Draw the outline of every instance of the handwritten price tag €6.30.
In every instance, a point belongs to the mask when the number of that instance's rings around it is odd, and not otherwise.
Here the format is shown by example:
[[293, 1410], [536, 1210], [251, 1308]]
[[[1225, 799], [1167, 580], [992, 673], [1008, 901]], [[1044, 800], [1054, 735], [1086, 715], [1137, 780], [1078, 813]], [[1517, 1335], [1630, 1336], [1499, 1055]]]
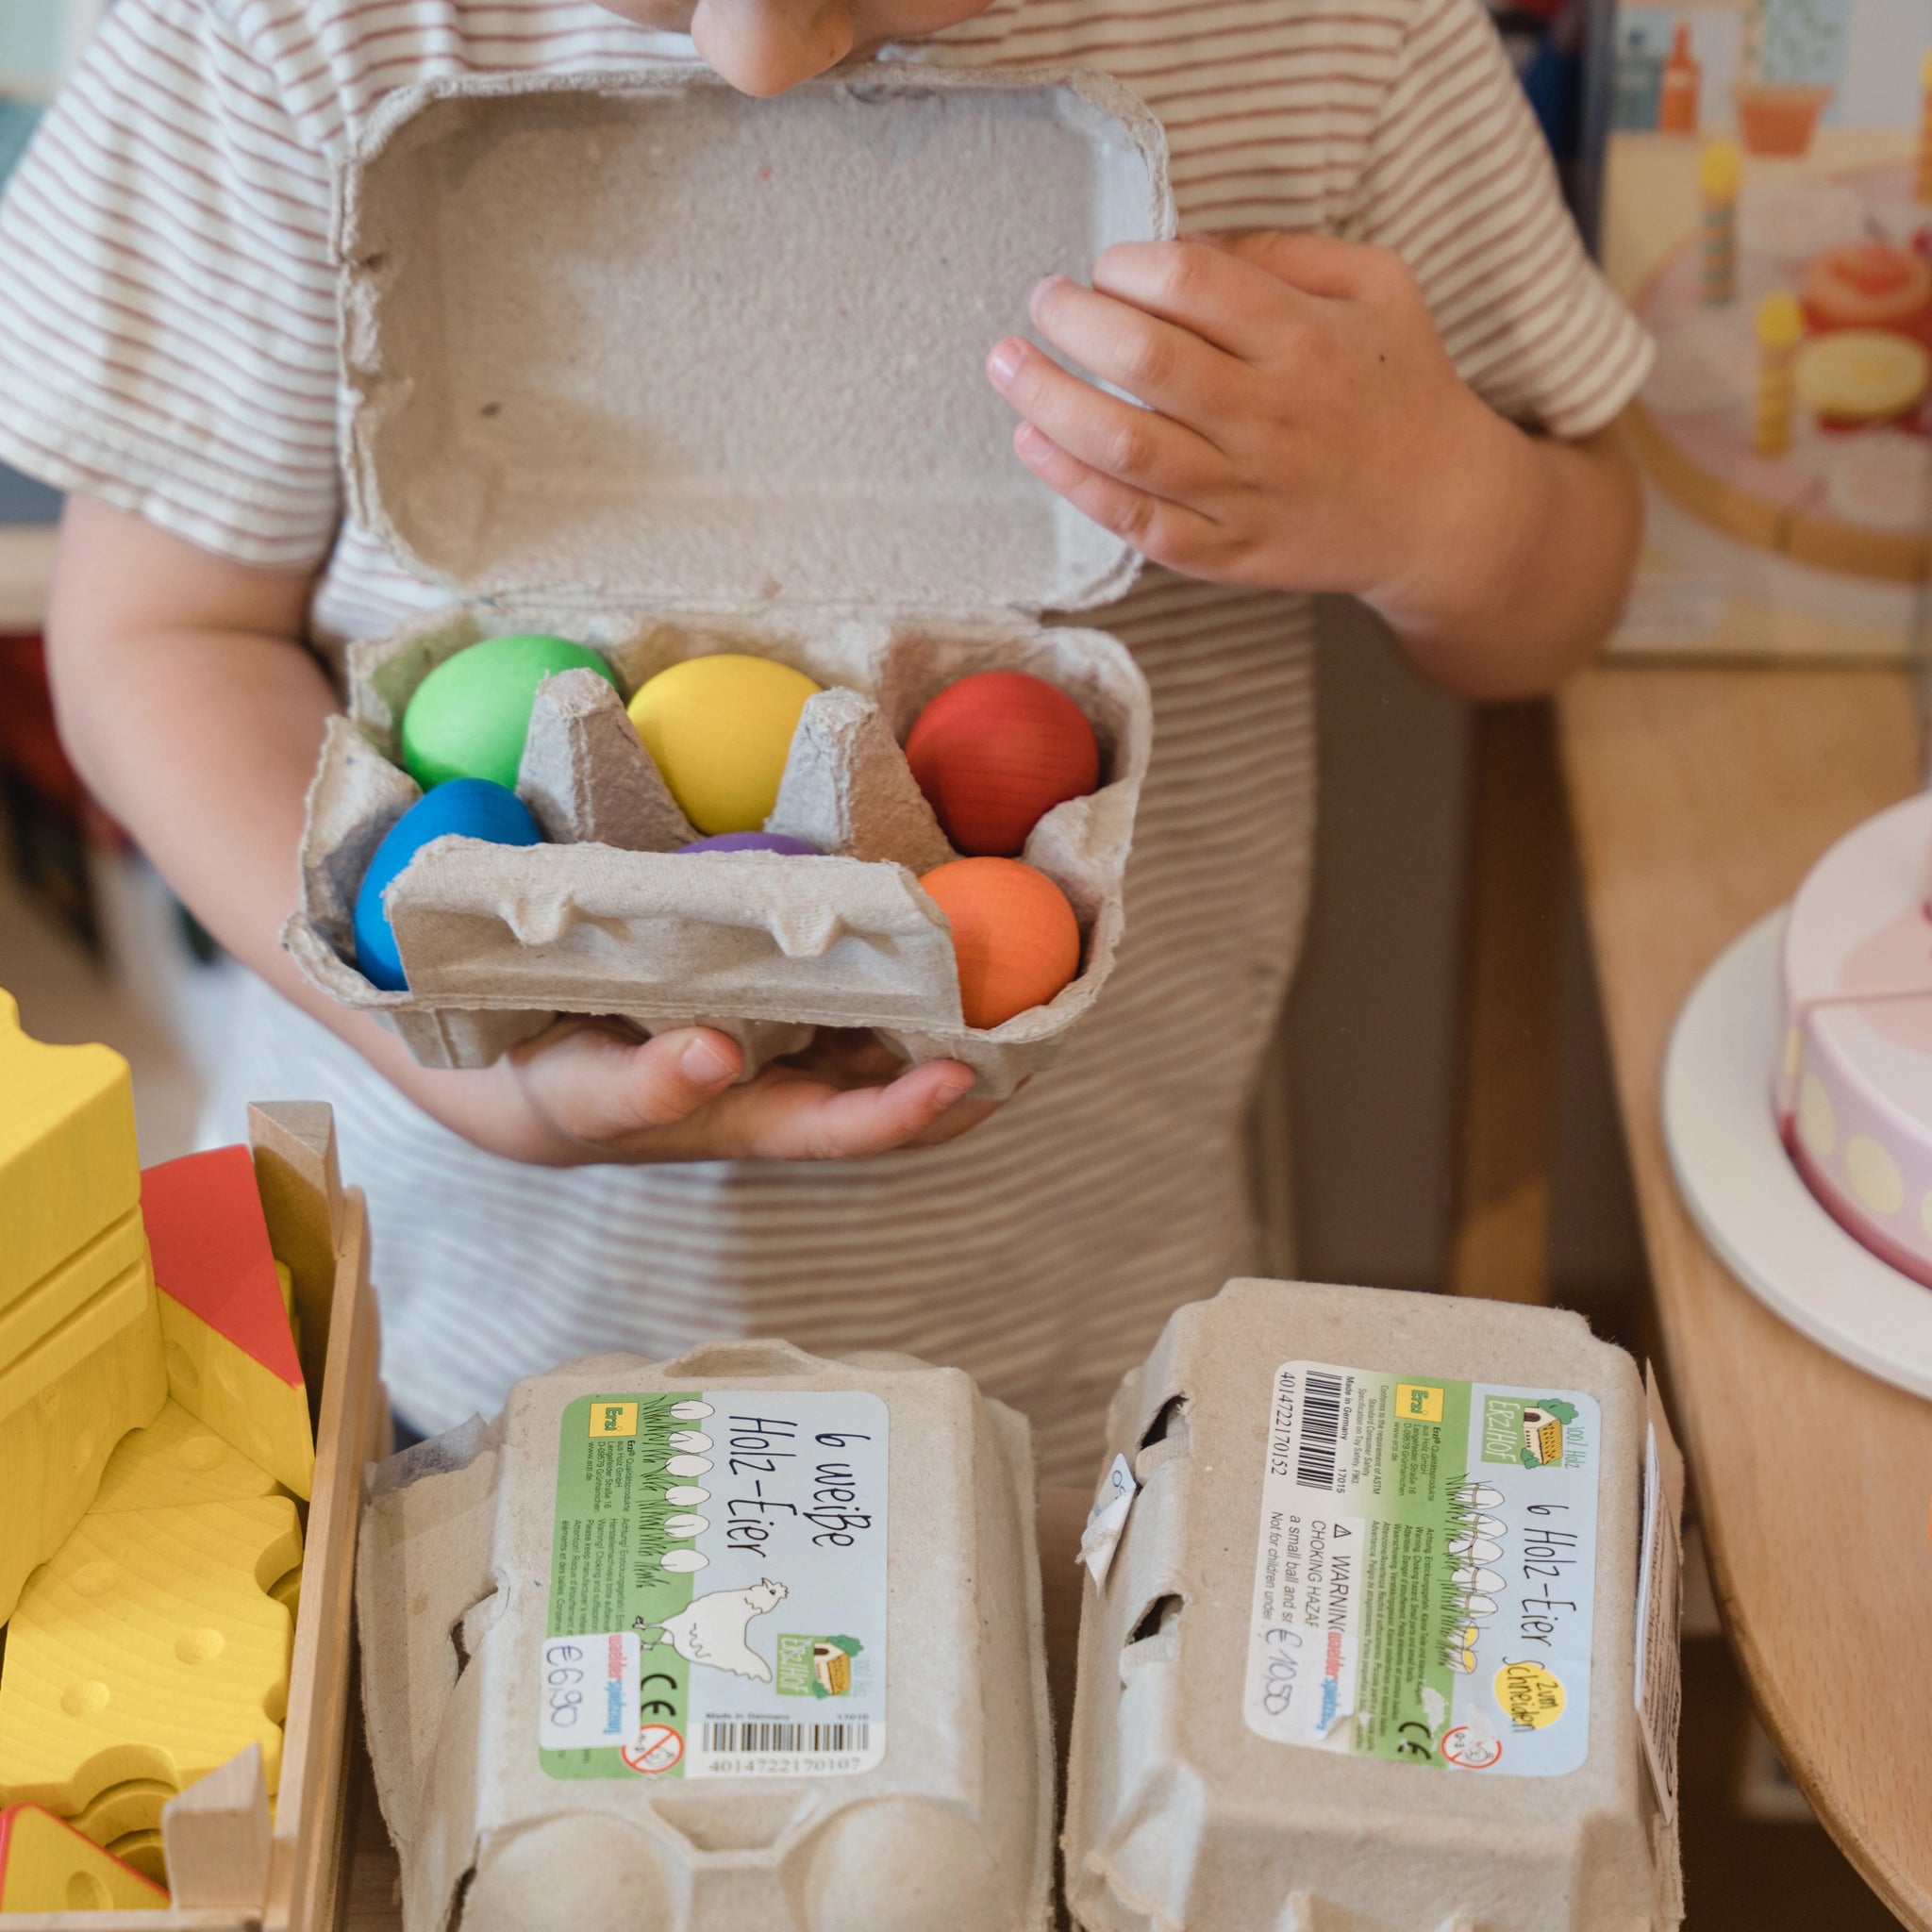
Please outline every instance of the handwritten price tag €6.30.
[[540, 1742], [545, 1750], [567, 1750], [632, 1745], [638, 1737], [640, 1647], [636, 1632], [547, 1638], [541, 1645], [540, 1677]]

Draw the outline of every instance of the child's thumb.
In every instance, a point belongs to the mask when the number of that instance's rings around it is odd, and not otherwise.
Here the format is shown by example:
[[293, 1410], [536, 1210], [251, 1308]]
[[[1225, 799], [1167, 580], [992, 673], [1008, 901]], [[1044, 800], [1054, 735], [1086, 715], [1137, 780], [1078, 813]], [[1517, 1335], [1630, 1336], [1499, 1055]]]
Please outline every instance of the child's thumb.
[[641, 1041], [605, 1025], [588, 1024], [549, 1040], [523, 1061], [520, 1072], [529, 1098], [559, 1131], [592, 1147], [614, 1147], [645, 1131], [678, 1124], [737, 1080], [744, 1063], [741, 1049], [726, 1035], [709, 1028], [679, 1028]]

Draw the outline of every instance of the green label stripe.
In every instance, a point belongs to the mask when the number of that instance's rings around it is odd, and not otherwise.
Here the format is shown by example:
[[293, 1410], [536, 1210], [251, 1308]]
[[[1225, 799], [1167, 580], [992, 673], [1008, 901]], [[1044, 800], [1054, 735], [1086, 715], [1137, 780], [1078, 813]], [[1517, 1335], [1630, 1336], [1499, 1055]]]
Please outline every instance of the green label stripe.
[[[689, 1425], [673, 1415], [674, 1405], [701, 1399], [695, 1391], [618, 1397], [582, 1397], [566, 1407], [561, 1422], [547, 1635], [639, 1630], [642, 1640], [639, 1724], [662, 1723], [688, 1733], [689, 1666], [669, 1644], [652, 1642], [657, 1625], [690, 1606], [694, 1592], [691, 1574], [663, 1568], [662, 1557], [686, 1545], [667, 1533], [665, 1523], [680, 1509], [665, 1493], [682, 1481], [668, 1466], [678, 1455], [669, 1437]], [[584, 1750], [540, 1750], [541, 1768], [558, 1779], [625, 1776], [620, 1750], [608, 1746]], [[608, 1411], [635, 1406], [635, 1433], [592, 1434], [593, 1411], [600, 1426], [629, 1424], [631, 1416]], [[666, 1774], [682, 1776], [682, 1763]]]

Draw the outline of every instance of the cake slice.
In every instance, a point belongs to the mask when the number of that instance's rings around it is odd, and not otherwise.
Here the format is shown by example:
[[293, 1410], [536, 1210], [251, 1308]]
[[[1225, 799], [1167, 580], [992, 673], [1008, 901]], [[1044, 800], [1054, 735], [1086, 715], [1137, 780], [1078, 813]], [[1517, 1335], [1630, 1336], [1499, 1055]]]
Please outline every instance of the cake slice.
[[141, 1198], [160, 1300], [170, 1391], [175, 1401], [298, 1497], [307, 1499], [312, 1487], [314, 1452], [308, 1396], [247, 1148], [235, 1146], [182, 1158], [144, 1172]]
[[41, 1807], [23, 1805], [0, 1810], [0, 1914], [166, 1910], [170, 1903], [167, 1891]]

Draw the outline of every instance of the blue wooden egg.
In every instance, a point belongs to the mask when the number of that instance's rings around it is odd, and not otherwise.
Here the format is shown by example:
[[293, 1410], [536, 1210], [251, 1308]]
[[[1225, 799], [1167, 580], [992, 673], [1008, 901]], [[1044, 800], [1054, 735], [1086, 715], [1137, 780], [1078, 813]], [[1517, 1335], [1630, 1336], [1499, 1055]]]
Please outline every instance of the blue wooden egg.
[[461, 776], [436, 786], [406, 811], [378, 845], [357, 895], [353, 923], [357, 965], [367, 979], [382, 990], [406, 991], [408, 985], [382, 894], [424, 844], [442, 836], [458, 835], [498, 844], [526, 846], [543, 841], [532, 814], [509, 789], [490, 780]]

